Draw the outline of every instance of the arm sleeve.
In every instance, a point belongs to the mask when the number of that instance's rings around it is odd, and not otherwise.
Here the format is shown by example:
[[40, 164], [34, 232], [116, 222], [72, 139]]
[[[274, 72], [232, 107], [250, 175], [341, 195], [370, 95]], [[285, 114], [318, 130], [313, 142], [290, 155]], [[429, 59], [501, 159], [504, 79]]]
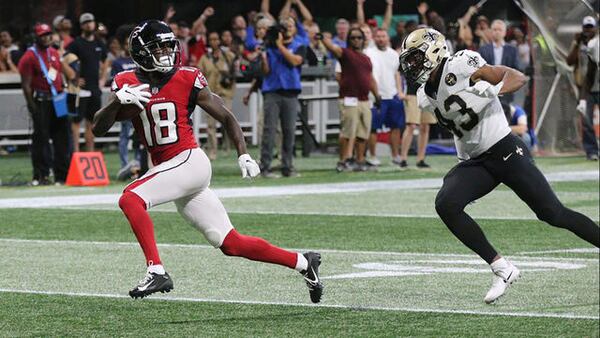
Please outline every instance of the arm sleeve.
[[198, 89], [202, 89], [206, 87], [208, 87], [208, 83], [205, 77], [201, 71], [198, 71], [194, 82], [194, 87]]
[[111, 85], [111, 91], [114, 92], [118, 91], [121, 87], [121, 81], [119, 74], [116, 74], [113, 79]]
[[102, 62], [106, 61], [107, 57], [107, 48], [105, 44], [103, 43], [99, 43], [101, 47], [102, 50], [101, 55], [101, 60]]
[[426, 95], [424, 91], [424, 85], [417, 90], [417, 99], [419, 108], [421, 111], [434, 112], [434, 109]]
[[302, 45], [300, 46], [299, 46], [295, 49], [294, 54], [295, 54], [302, 57], [304, 60], [306, 57], [307, 51], [307, 47], [303, 45]]
[[302, 23], [298, 22], [296, 22], [297, 32], [297, 36], [300, 37], [300, 42], [301, 40], [302, 44], [307, 45], [309, 44], [309, 39], [306, 31], [304, 28]]
[[32, 69], [32, 65], [31, 60], [32, 60], [28, 53], [26, 53], [21, 59], [19, 62], [18, 67], [19, 72], [23, 77], [23, 75], [27, 75], [31, 76], [33, 72]]
[[78, 56], [79, 58], [78, 48], [78, 44], [76, 40], [74, 40], [74, 41], [70, 43], [66, 49], [67, 54], [69, 52], [74, 54]]

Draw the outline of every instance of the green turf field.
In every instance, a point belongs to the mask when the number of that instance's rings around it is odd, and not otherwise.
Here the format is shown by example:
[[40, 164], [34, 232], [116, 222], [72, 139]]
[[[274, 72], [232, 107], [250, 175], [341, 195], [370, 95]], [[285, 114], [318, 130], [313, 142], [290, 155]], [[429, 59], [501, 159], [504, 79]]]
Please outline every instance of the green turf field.
[[[302, 178], [290, 179], [241, 181], [234, 156], [222, 157], [214, 163], [212, 188], [220, 195], [238, 231], [265, 238], [282, 247], [298, 250], [318, 250], [323, 254], [322, 276], [326, 286], [321, 305], [312, 305], [300, 274], [288, 269], [225, 256], [208, 245], [202, 236], [181, 219], [171, 204], [152, 209], [161, 256], [176, 285], [172, 293], [134, 301], [125, 295], [144, 274], [143, 256], [128, 225], [115, 202], [125, 183], [116, 182], [101, 188], [42, 187], [0, 187], [0, 254], [3, 270], [0, 280], [0, 336], [261, 336], [380, 336], [599, 337], [599, 252], [566, 231], [545, 225], [510, 190], [502, 187], [468, 207], [469, 213], [479, 220], [490, 241], [522, 270], [523, 276], [496, 305], [485, 305], [482, 300], [492, 280], [487, 265], [458, 242], [434, 213], [433, 202], [442, 175], [456, 163], [453, 157], [431, 157], [432, 171], [411, 170], [401, 172], [387, 164], [375, 173], [334, 173], [335, 157], [322, 155], [296, 161]], [[576, 157], [537, 160], [564, 204], [599, 221], [598, 164]], [[0, 158], [0, 177], [4, 183], [18, 175], [28, 178], [29, 160], [24, 154]], [[106, 160], [111, 173], [117, 166], [116, 154], [109, 153]]]

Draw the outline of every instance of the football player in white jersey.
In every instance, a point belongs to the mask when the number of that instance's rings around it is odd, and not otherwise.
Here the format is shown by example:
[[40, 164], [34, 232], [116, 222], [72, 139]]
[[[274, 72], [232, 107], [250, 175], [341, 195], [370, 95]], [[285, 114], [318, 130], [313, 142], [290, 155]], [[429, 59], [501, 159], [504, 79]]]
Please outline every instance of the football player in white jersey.
[[438, 122], [453, 133], [460, 163], [448, 172], [435, 201], [436, 211], [454, 235], [489, 264], [494, 275], [492, 285], [484, 299], [487, 304], [492, 303], [505, 293], [508, 286], [520, 277], [520, 270], [500, 255], [490, 244], [479, 226], [464, 210], [465, 206], [490, 192], [502, 182], [512, 189], [536, 214], [538, 218], [554, 226], [569, 230], [596, 247], [600, 245], [600, 227], [589, 218], [562, 205], [554, 193], [543, 175], [536, 167], [527, 147], [519, 138], [512, 135], [497, 95], [515, 92], [527, 82], [526, 77], [518, 71], [504, 66], [487, 65], [484, 59], [476, 52], [465, 50], [457, 52], [454, 56], [447, 55], [444, 35], [433, 29], [423, 28], [414, 31], [404, 40], [400, 57], [401, 69], [407, 79], [420, 85], [417, 95], [421, 109], [435, 112]]

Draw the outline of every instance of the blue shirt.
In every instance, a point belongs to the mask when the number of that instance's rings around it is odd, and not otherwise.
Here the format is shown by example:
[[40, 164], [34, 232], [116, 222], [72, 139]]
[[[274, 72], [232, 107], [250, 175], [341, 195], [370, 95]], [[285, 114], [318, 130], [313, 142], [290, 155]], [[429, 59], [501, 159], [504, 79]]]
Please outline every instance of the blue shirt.
[[342, 48], [347, 48], [347, 43], [346, 41], [341, 39], [337, 36], [335, 36], [332, 40], [332, 42], [336, 45], [341, 47]]
[[[514, 125], [518, 125], [518, 121], [520, 117], [524, 116], [527, 117], [526, 113], [523, 108], [517, 105], [513, 105], [515, 109], [515, 111], [511, 118], [509, 125], [514, 126]], [[528, 127], [527, 133], [530, 135], [532, 142], [531, 140], [532, 145], [538, 144], [537, 143], [537, 138], [536, 138], [534, 129]]]
[[[301, 90], [301, 83], [300, 79], [301, 71], [301, 66], [293, 66], [285, 60], [283, 54], [275, 47], [273, 48], [267, 48], [266, 52], [270, 71], [263, 79], [262, 89], [263, 93], [279, 91], [283, 90], [288, 91], [295, 91], [299, 93]], [[287, 47], [293, 54], [301, 55], [304, 59], [305, 49], [306, 47], [302, 45], [295, 40], [293, 40]]]
[[137, 66], [130, 57], [120, 57], [113, 60], [111, 68], [111, 77], [113, 77], [118, 73], [122, 71], [126, 71], [128, 70], [135, 69]]
[[513, 105], [515, 109], [515, 111], [511, 118], [510, 124], [511, 126], [516, 125], [518, 125], [518, 121], [521, 116], [526, 116], [526, 112], [523, 109], [523, 108], [517, 105]]

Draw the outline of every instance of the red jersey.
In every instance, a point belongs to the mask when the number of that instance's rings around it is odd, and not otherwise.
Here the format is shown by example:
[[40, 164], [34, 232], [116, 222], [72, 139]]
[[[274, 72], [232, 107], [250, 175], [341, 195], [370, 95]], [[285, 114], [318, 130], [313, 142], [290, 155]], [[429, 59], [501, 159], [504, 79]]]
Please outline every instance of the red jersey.
[[[51, 90], [47, 80], [41, 68], [39, 59], [30, 48], [29, 48], [21, 58], [18, 64], [19, 73], [23, 76], [31, 76], [31, 86], [33, 90], [39, 92], [50, 93]], [[62, 92], [62, 66], [60, 61], [60, 57], [57, 50], [51, 47], [45, 49], [35, 48], [42, 59], [51, 77], [54, 77], [53, 84], [58, 93]]]
[[366, 101], [371, 88], [371, 84], [372, 64], [369, 57], [363, 53], [347, 48], [342, 48], [342, 55], [339, 60], [342, 68], [340, 86], [339, 91], [340, 97], [356, 97], [361, 101]]
[[140, 72], [133, 70], [118, 73], [114, 78], [112, 86], [112, 91], [118, 91], [125, 83], [134, 86], [144, 83], [149, 83], [152, 95], [144, 110], [137, 116], [132, 119], [134, 127], [141, 140], [151, 154], [152, 162], [157, 165], [172, 158], [184, 150], [198, 148], [194, 135], [191, 116], [196, 106], [197, 93], [208, 85], [204, 76], [197, 68], [189, 67], [179, 67], [174, 71], [167, 74], [161, 83], [153, 83]]

